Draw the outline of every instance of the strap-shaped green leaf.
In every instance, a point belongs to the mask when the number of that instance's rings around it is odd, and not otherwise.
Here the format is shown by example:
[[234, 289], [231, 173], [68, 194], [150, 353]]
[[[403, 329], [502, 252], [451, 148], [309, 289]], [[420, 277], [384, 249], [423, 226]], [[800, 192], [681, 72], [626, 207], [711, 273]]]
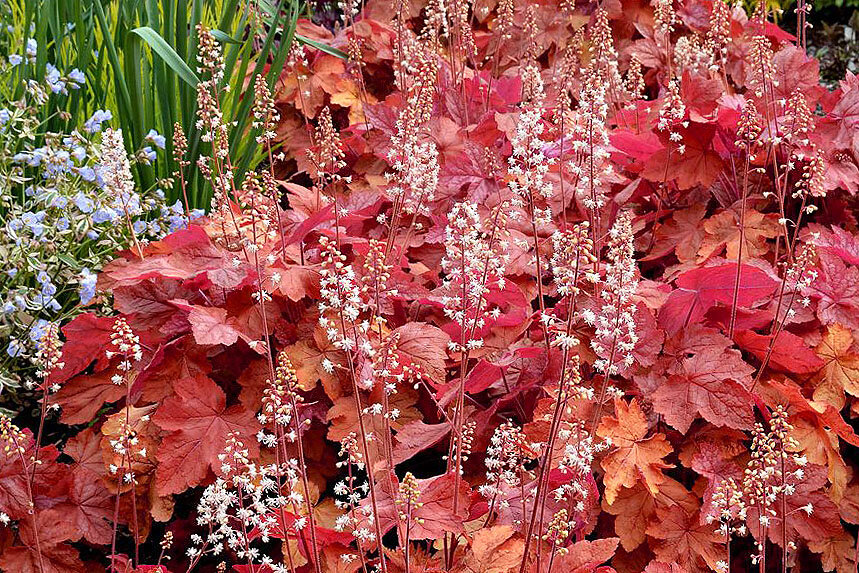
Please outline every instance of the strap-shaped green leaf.
[[241, 42], [219, 29], [213, 29], [209, 32], [220, 42], [226, 44], [241, 44]]
[[308, 45], [326, 53], [344, 60], [348, 60], [348, 55], [344, 52], [319, 41], [306, 37], [299, 34], [295, 34], [295, 39], [302, 44]]
[[154, 52], [158, 54], [171, 69], [185, 82], [193, 88], [199, 83], [199, 79], [192, 69], [183, 61], [175, 51], [163, 38], [159, 33], [147, 26], [135, 28], [132, 32], [138, 36], [146, 42]]

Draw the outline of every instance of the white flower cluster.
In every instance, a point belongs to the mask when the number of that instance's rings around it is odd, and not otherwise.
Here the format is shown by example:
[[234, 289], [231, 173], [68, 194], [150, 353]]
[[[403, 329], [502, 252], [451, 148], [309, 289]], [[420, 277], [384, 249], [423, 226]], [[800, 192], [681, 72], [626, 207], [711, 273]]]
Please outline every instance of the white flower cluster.
[[579, 103], [575, 111], [571, 144], [572, 156], [568, 164], [569, 169], [573, 176], [576, 195], [587, 209], [597, 211], [606, 204], [606, 193], [609, 187], [610, 180], [614, 175], [614, 169], [610, 161], [610, 146], [607, 122], [609, 108], [607, 101], [607, 88], [596, 68], [590, 67], [582, 72], [584, 76], [578, 99]]
[[552, 212], [548, 205], [542, 208], [538, 206], [553, 195], [553, 185], [547, 178], [550, 167], [555, 160], [546, 156], [544, 150], [547, 144], [542, 138], [545, 128], [543, 117], [545, 110], [542, 104], [542, 83], [538, 88], [532, 86], [531, 91], [539, 93], [530, 95], [532, 102], [519, 115], [515, 131], [511, 137], [512, 153], [508, 161], [508, 173], [511, 177], [508, 185], [513, 194], [513, 206], [527, 210], [535, 224], [546, 225], [551, 224]]
[[369, 322], [358, 322], [362, 312], [366, 310], [366, 304], [362, 297], [362, 290], [352, 264], [346, 264], [346, 258], [337, 248], [333, 242], [322, 236], [320, 243], [323, 250], [320, 274], [320, 301], [318, 305], [320, 313], [319, 323], [326, 331], [328, 338], [338, 349], [350, 352], [360, 348], [366, 352], [372, 353], [372, 349], [367, 346], [364, 334], [370, 330]]
[[610, 376], [618, 375], [623, 367], [629, 368], [633, 363], [633, 352], [638, 341], [634, 321], [635, 306], [632, 300], [638, 285], [637, 267], [634, 257], [634, 237], [629, 212], [623, 212], [618, 217], [609, 234], [609, 245], [604, 279], [600, 293], [601, 305], [597, 314], [590, 312], [583, 312], [583, 317], [596, 328], [591, 345], [598, 358], [593, 365], [596, 370]]
[[521, 484], [524, 465], [527, 460], [524, 454], [525, 450], [524, 446], [526, 439], [520, 428], [509, 421], [507, 421], [495, 429], [490, 440], [485, 459], [486, 473], [486, 483], [478, 487], [480, 494], [491, 501], [490, 512], [495, 508], [505, 508], [509, 506], [509, 502], [506, 498], [510, 488], [516, 488]]
[[106, 352], [107, 357], [111, 358], [118, 355], [121, 359], [117, 367], [117, 372], [112, 378], [112, 382], [117, 385], [122, 384], [125, 380], [126, 374], [133, 368], [133, 364], [142, 360], [142, 350], [139, 343], [139, 337], [132, 330], [125, 319], [121, 317], [116, 319], [111, 336], [111, 344], [116, 350]]
[[[236, 434], [230, 433], [224, 451], [218, 457], [221, 462], [220, 471], [223, 475], [205, 489], [197, 508], [197, 524], [208, 532], [204, 536], [197, 534], [191, 536], [192, 546], [186, 550], [193, 566], [205, 555], [221, 555], [226, 549], [234, 552], [241, 561], [269, 568], [276, 573], [285, 573], [291, 569], [285, 564], [277, 562], [255, 545], [255, 540], [264, 545], [274, 538], [297, 537], [307, 526], [307, 519], [303, 514], [304, 497], [297, 486], [299, 479], [295, 459], [279, 465], [257, 465], [249, 460], [249, 452]], [[288, 518], [285, 509], [292, 515]]]
[[445, 244], [446, 255], [440, 261], [446, 276], [443, 285], [444, 295], [442, 299], [447, 317], [459, 324], [463, 338], [460, 345], [451, 342], [451, 351], [479, 348], [483, 341], [476, 333], [486, 325], [486, 319], [493, 316], [494, 309], [490, 309], [486, 297], [493, 286], [503, 291], [505, 284], [504, 273], [507, 260], [503, 243], [494, 237], [501, 232], [496, 229], [487, 233], [476, 204], [472, 202], [460, 202], [453, 205], [448, 217]]

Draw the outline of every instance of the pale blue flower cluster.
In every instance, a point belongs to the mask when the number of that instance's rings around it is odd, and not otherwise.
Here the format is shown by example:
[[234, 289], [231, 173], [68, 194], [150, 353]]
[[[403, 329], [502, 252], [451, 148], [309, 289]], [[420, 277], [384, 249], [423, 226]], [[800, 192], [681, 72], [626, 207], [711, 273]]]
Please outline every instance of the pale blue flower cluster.
[[[112, 111], [98, 108], [77, 128], [67, 133], [46, 133], [39, 118], [50, 97], [63, 98], [86, 85], [86, 76], [79, 70], [63, 71], [49, 64], [41, 81], [26, 80], [21, 100], [0, 102], [0, 257], [4, 261], [0, 275], [0, 354], [0, 390], [10, 382], [10, 372], [24, 372], [50, 322], [65, 322], [88, 306], [104, 303], [108, 295], [98, 291], [97, 271], [119, 250], [137, 247], [188, 225], [188, 218], [182, 203], [167, 204], [163, 190], [157, 188], [141, 190], [133, 176], [134, 165], [154, 163], [166, 145], [165, 137], [151, 129], [132, 153], [127, 152], [121, 131], [114, 128]], [[14, 76], [15, 67], [35, 60], [38, 47], [34, 40], [27, 41], [24, 55], [9, 55], [7, 65], [0, 63], [0, 75]], [[193, 211], [190, 218], [201, 217], [202, 211]]]

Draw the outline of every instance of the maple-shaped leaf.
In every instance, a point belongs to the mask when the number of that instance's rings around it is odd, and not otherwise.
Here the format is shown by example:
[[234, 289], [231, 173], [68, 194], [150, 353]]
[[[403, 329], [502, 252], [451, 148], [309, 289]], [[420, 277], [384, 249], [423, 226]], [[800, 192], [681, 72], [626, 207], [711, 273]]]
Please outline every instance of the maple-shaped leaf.
[[212, 369], [206, 354], [206, 348], [195, 344], [194, 336], [186, 335], [159, 346], [149, 362], [140, 373], [134, 383], [132, 394], [136, 394], [139, 390], [141, 399], [146, 402], [159, 402], [173, 393], [173, 383], [178, 380], [186, 378], [194, 378], [199, 374], [209, 374]]
[[834, 323], [838, 323], [855, 330], [859, 330], [859, 267], [845, 264], [841, 259], [828, 253], [820, 253], [818, 259], [820, 273], [816, 280], [809, 287], [813, 297], [818, 299], [816, 313], [821, 322], [827, 325]]
[[827, 329], [820, 343], [815, 350], [824, 364], [817, 378], [817, 386], [814, 393], [815, 400], [828, 402], [840, 410], [844, 404], [844, 391], [853, 396], [859, 396], [859, 354], [853, 351], [854, 340], [851, 331], [837, 323], [832, 323]]
[[750, 429], [754, 423], [753, 398], [746, 388], [751, 381], [750, 376], [755, 369], [742, 360], [740, 353], [734, 350], [706, 350], [684, 360], [669, 370], [670, 376], [657, 388], [652, 397], [655, 410], [664, 416], [666, 422], [685, 434], [696, 417], [700, 416], [713, 424], [739, 429]]
[[[688, 325], [699, 322], [710, 308], [719, 303], [731, 306], [733, 300], [737, 270], [736, 264], [724, 264], [719, 266], [699, 268], [688, 271], [679, 276], [675, 283], [677, 287], [670, 295], [659, 311], [659, 325], [671, 335]], [[764, 271], [754, 266], [743, 264], [741, 268], [737, 299], [737, 305], [747, 307], [770, 296], [777, 287], [777, 283]]]
[[820, 85], [819, 70], [819, 60], [806, 54], [805, 50], [789, 43], [774, 53], [773, 62], [779, 80], [774, 88], [775, 93], [774, 97], [787, 100], [796, 92], [802, 93], [813, 107], [817, 99], [826, 90]]
[[688, 69], [683, 72], [681, 83], [681, 95], [684, 102], [688, 102], [687, 107], [690, 119], [697, 122], [706, 122], [712, 120], [718, 105], [718, 101], [724, 93], [721, 81], [715, 78], [710, 79], [704, 76], [691, 73]]
[[513, 538], [514, 531], [511, 526], [499, 525], [480, 529], [474, 534], [468, 553], [465, 555], [463, 567], [460, 571], [464, 573], [508, 573], [519, 569], [524, 550], [524, 541], [520, 538]]
[[[30, 514], [28, 483], [32, 482], [32, 488], [37, 509], [56, 504], [60, 498], [64, 498], [69, 476], [64, 465], [56, 463], [59, 453], [55, 446], [43, 446], [39, 451], [39, 463], [34, 476], [30, 476], [33, 469], [29, 466], [25, 469], [18, 451], [8, 447], [0, 448], [0, 510], [13, 519], [21, 519]], [[24, 448], [23, 457], [25, 461], [31, 459], [34, 454], [35, 442], [29, 430], [25, 430], [25, 437], [19, 445]]]
[[188, 312], [188, 317], [196, 343], [202, 345], [220, 345], [229, 346], [236, 343], [240, 337], [246, 340], [248, 339], [242, 332], [239, 324], [235, 317], [228, 317], [228, 312], [226, 308], [204, 306], [188, 304], [186, 300], [177, 299], [170, 302]]
[[62, 512], [63, 518], [73, 526], [78, 536], [82, 536], [88, 541], [95, 544], [105, 545], [111, 542], [113, 530], [114, 497], [98, 479], [93, 479], [91, 475], [86, 472], [77, 472], [74, 476], [70, 490], [68, 502], [59, 505], [54, 508]]
[[88, 474], [91, 479], [97, 479], [105, 473], [105, 466], [103, 460], [101, 446], [101, 435], [93, 428], [87, 428], [82, 431], [67, 441], [63, 449], [63, 453], [73, 459], [75, 463], [73, 467], [73, 474], [82, 473]]
[[[795, 486], [791, 494], [785, 496], [784, 503], [786, 513], [782, 514], [782, 500], [780, 495], [771, 507], [775, 512], [772, 519], [772, 524], [766, 531], [771, 542], [781, 545], [782, 541], [782, 516], [786, 515], [787, 541], [819, 541], [836, 535], [842, 531], [838, 508], [829, 498], [824, 488], [827, 481], [827, 471], [822, 467], [810, 463], [803, 467], [798, 466], [789, 458], [785, 463], [785, 472], [792, 474], [788, 481]], [[759, 537], [761, 530], [759, 526], [759, 508], [752, 506], [746, 519], [750, 530], [755, 537]], [[770, 485], [776, 485], [776, 478], [773, 477]], [[808, 504], [811, 504], [811, 512], [807, 511]], [[801, 476], [794, 473], [801, 472]]]
[[613, 503], [610, 506], [604, 498], [602, 502], [602, 508], [610, 514], [615, 516], [614, 525], [615, 533], [620, 537], [622, 546], [625, 551], [631, 552], [644, 542], [648, 525], [654, 517], [657, 507], [669, 507], [688, 512], [696, 512], [700, 504], [697, 497], [691, 493], [681, 484], [668, 476], [660, 486], [660, 490], [656, 496], [652, 495], [648, 488], [640, 484], [630, 489], [622, 489]]
[[[413, 519], [421, 521], [412, 525], [409, 536], [414, 540], [423, 540], [440, 539], [447, 533], [462, 533], [469, 514], [471, 489], [464, 479], [460, 479], [458, 491], [454, 489], [455, 477], [451, 472], [440, 476], [416, 480], [420, 493], [418, 501], [423, 505], [412, 510]], [[383, 533], [390, 531], [396, 524], [394, 511], [399, 511], [400, 506], [394, 502], [398, 495], [391, 492], [391, 486], [398, 488], [396, 477], [389, 479], [376, 479], [376, 494], [379, 519]], [[373, 530], [373, 523], [362, 517], [361, 521], [368, 529]], [[361, 503], [369, 508], [370, 503], [369, 496]], [[458, 496], [456, 512], [454, 510], [454, 496]]]
[[681, 509], [666, 507], [657, 510], [657, 517], [647, 529], [647, 534], [655, 540], [650, 545], [658, 560], [668, 563], [677, 563], [690, 573], [704, 572], [718, 569], [716, 563], [724, 557], [724, 537], [717, 533], [713, 525], [703, 521], [699, 512], [687, 513]]
[[[707, 486], [703, 493], [703, 502], [702, 511], [705, 515], [716, 514], [712, 506], [713, 494], [729, 479], [734, 479], [738, 484], [742, 481], [745, 458], [747, 452], [744, 444], [738, 442], [737, 452], [732, 448], [725, 448], [718, 444], [708, 441], [706, 434], [696, 434], [696, 440], [697, 452], [693, 453], [691, 460], [686, 460], [683, 464], [692, 469], [698, 474], [707, 478]], [[743, 456], [739, 460], [738, 456]]]
[[231, 290], [240, 285], [246, 278], [248, 270], [245, 266], [236, 267], [231, 264], [232, 254], [218, 248], [214, 245], [203, 227], [192, 224], [189, 228], [180, 230], [170, 234], [161, 241], [150, 243], [145, 249], [145, 257], [141, 259], [135, 254], [125, 258], [118, 258], [106, 265], [99, 279], [99, 287], [109, 291], [117, 285], [129, 285], [152, 278], [162, 278], [184, 280], [203, 275], [216, 285], [224, 289]]
[[[728, 209], [713, 216], [703, 224], [703, 228], [706, 233], [697, 252], [699, 262], [720, 254], [725, 249], [728, 260], [736, 260], [739, 254], [741, 233], [739, 213], [732, 209]], [[776, 237], [781, 231], [777, 214], [764, 214], [751, 209], [746, 209], [744, 224], [742, 251], [745, 258], [755, 258], [763, 256], [769, 249], [766, 240]]]
[[859, 447], [859, 437], [845, 420], [839, 411], [829, 404], [808, 399], [803, 394], [801, 388], [788, 379], [783, 383], [776, 380], [769, 380], [767, 386], [774, 391], [775, 395], [771, 402], [782, 403], [786, 401], [791, 415], [804, 417], [826, 431], [832, 432], [843, 440], [854, 446]]
[[666, 180], [675, 182], [680, 189], [689, 189], [698, 185], [707, 186], [713, 183], [724, 167], [721, 157], [713, 148], [713, 142], [716, 126], [711, 124], [692, 123], [687, 127], [677, 127], [676, 131], [680, 133], [685, 148], [682, 154], [678, 153], [677, 143], [672, 143], [653, 154], [647, 163], [642, 174], [647, 179], [660, 184]]
[[703, 227], [701, 223], [707, 208], [704, 203], [697, 203], [685, 209], [675, 211], [667, 221], [656, 228], [655, 235], [655, 242], [648, 254], [641, 260], [656, 260], [673, 251], [681, 263], [694, 261], [705, 234]]
[[62, 383], [86, 369], [91, 363], [96, 362], [95, 370], [103, 370], [109, 362], [104, 352], [109, 349], [115, 318], [111, 317], [101, 317], [91, 313], [79, 315], [61, 329], [66, 339], [63, 351], [63, 368], [53, 370], [49, 378], [52, 383]]
[[184, 284], [178, 280], [159, 278], [152, 278], [129, 285], [118, 285], [111, 289], [114, 309], [120, 313], [132, 317], [131, 325], [133, 329], [157, 334], [160, 339], [165, 340], [178, 336], [187, 331], [188, 325], [182, 313], [177, 313], [175, 307], [168, 302], [173, 299], [194, 299], [199, 296], [199, 287]]
[[[133, 472], [138, 483], [148, 483], [151, 475], [156, 469], [156, 456], [161, 440], [161, 432], [152, 420], [152, 415], [158, 405], [154, 404], [140, 407], [129, 406], [108, 417], [101, 426], [103, 458], [105, 465], [118, 467], [122, 464]], [[112, 445], [122, 439], [126, 431], [133, 432], [137, 443], [125, 453], [118, 453]], [[113, 474], [103, 477], [104, 484], [110, 487], [112, 492], [129, 490], [132, 485], [119, 482], [117, 475]], [[186, 383], [193, 384], [195, 379], [177, 380], [177, 386]]]
[[744, 350], [751, 353], [762, 362], [769, 355], [768, 366], [776, 370], [794, 374], [807, 374], [818, 371], [823, 365], [823, 361], [805, 344], [802, 338], [790, 332], [783, 330], [778, 333], [773, 344], [771, 342], [771, 335], [764, 335], [748, 330], [742, 330], [735, 332], [734, 338], [738, 345]]
[[405, 425], [394, 437], [393, 458], [395, 465], [405, 461], [440, 442], [450, 431], [449, 423], [427, 424], [420, 420], [415, 420]]
[[89, 423], [106, 402], [114, 402], [125, 396], [126, 392], [124, 386], [113, 383], [112, 378], [115, 372], [111, 369], [102, 371], [91, 375], [80, 375], [73, 378], [63, 385], [52, 401], [62, 407], [60, 420], [67, 425]]
[[427, 380], [437, 384], [442, 384], [445, 380], [445, 361], [447, 357], [447, 346], [451, 338], [443, 331], [437, 327], [425, 323], [411, 322], [393, 330], [392, 335], [398, 336], [399, 340], [397, 347], [400, 354], [406, 356], [408, 360], [420, 367]]
[[208, 473], [209, 469], [220, 465], [217, 456], [223, 451], [229, 432], [237, 432], [253, 457], [259, 452], [255, 435], [258, 429], [254, 413], [239, 405], [227, 407], [225, 394], [218, 385], [206, 376], [199, 375], [194, 379], [181, 380], [175, 386], [176, 395], [165, 400], [159, 407], [153, 419], [158, 426], [169, 433], [164, 438], [158, 452], [158, 466], [155, 477], [156, 490], [161, 495], [180, 493], [186, 489], [200, 484]]
[[611, 439], [612, 447], [610, 453], [604, 457], [601, 464], [606, 473], [604, 479], [606, 500], [609, 505], [613, 503], [622, 487], [631, 488], [640, 482], [644, 483], [654, 496], [665, 477], [662, 470], [673, 467], [662, 459], [674, 450], [661, 432], [645, 439], [648, 430], [647, 419], [635, 398], [628, 402], [619, 399], [615, 400], [615, 416], [603, 418], [597, 430], [598, 436]]
[[615, 537], [592, 540], [586, 540], [578, 541], [566, 547], [564, 553], [556, 558], [555, 563], [559, 571], [571, 573], [593, 573], [599, 565], [608, 561], [615, 555], [620, 539]]
[[4, 548], [0, 553], [0, 571], [20, 573], [84, 573], [87, 569], [77, 549], [64, 542], [80, 534], [75, 532], [73, 523], [65, 519], [65, 515], [56, 508], [38, 512], [35, 517], [35, 526], [38, 530], [39, 549], [42, 557], [40, 561], [32, 522], [29, 518], [19, 523], [19, 534], [22, 545]]
[[[411, 528], [411, 538], [416, 540], [423, 539], [440, 539], [447, 533], [459, 533], [463, 531], [463, 524], [469, 512], [469, 503], [470, 488], [465, 480], [459, 480], [459, 490], [454, 489], [455, 477], [451, 472], [441, 476], [424, 480], [417, 480], [420, 491], [419, 501], [423, 505], [413, 513], [414, 517], [422, 521]], [[454, 499], [458, 496], [457, 511], [454, 511]]]
[[796, 415], [791, 418], [791, 423], [793, 427], [791, 434], [798, 444], [798, 452], [805, 456], [809, 462], [827, 468], [827, 477], [831, 485], [830, 492], [834, 500], [843, 496], [847, 489], [847, 485], [852, 473], [843, 459], [838, 436], [815, 422], [814, 418], [802, 415]]
[[6, 548], [0, 555], [0, 570], [18, 573], [84, 573], [89, 570], [80, 557], [79, 551], [70, 545], [65, 543], [57, 544], [43, 544], [41, 548], [42, 560], [40, 561], [35, 546], [18, 546]]
[[826, 252], [839, 258], [845, 263], [853, 265], [859, 265], [859, 236], [853, 234], [846, 230], [836, 226], [829, 228], [816, 224], [810, 224], [806, 230], [803, 241], [816, 245], [818, 253]]
[[808, 547], [812, 552], [820, 554], [821, 564], [825, 572], [834, 571], [837, 573], [854, 573], [857, 571], [855, 546], [856, 542], [850, 534], [842, 532], [837, 535], [820, 540], [813, 540], [808, 542]]
[[296, 372], [300, 387], [305, 390], [312, 390], [320, 380], [327, 395], [332, 401], [344, 396], [344, 391], [333, 369], [333, 364], [345, 364], [345, 357], [341, 351], [337, 350], [322, 330], [316, 329], [310, 337], [300, 339], [294, 344], [286, 346], [283, 350], [290, 359]]

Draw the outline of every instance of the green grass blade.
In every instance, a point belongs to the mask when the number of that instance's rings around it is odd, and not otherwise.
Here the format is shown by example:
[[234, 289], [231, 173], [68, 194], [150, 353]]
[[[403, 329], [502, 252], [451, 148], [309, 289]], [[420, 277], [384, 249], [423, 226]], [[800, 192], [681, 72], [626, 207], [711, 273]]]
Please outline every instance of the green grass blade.
[[344, 52], [338, 49], [313, 39], [298, 34], [294, 34], [295, 40], [302, 44], [315, 48], [323, 52], [341, 59], [346, 60], [348, 59], [348, 55]]
[[195, 72], [182, 60], [176, 52], [163, 38], [158, 32], [147, 26], [132, 29], [132, 33], [138, 36], [146, 42], [154, 52], [158, 54], [161, 58], [174, 72], [180, 78], [193, 89], [199, 83], [199, 79]]

